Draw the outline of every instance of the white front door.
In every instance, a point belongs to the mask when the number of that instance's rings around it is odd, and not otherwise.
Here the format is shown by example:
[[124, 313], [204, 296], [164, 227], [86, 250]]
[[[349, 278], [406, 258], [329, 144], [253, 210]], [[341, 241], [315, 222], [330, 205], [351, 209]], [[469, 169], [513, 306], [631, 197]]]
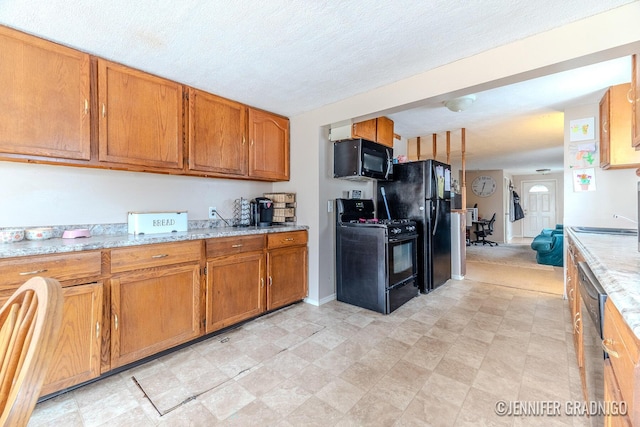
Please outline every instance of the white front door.
[[538, 235], [543, 228], [555, 228], [556, 220], [556, 180], [550, 180], [544, 181], [522, 181], [522, 188], [521, 203], [525, 216], [523, 222], [523, 237], [534, 237]]

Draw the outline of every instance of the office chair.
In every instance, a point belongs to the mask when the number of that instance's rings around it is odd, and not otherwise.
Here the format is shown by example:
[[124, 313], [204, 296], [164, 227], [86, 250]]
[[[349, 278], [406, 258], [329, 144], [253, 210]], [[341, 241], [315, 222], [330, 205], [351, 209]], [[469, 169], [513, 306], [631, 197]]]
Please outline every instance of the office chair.
[[476, 240], [472, 243], [476, 244], [481, 243], [484, 245], [487, 244], [491, 246], [498, 246], [497, 242], [486, 240], [486, 236], [487, 237], [493, 234], [494, 225], [496, 214], [495, 212], [488, 222], [476, 222], [480, 225], [480, 229], [473, 232], [476, 236]]
[[51, 356], [57, 344], [62, 319], [63, 301], [62, 289], [59, 282], [51, 278], [33, 277], [17, 289], [0, 310], [0, 426], [26, 426], [40, 394]]

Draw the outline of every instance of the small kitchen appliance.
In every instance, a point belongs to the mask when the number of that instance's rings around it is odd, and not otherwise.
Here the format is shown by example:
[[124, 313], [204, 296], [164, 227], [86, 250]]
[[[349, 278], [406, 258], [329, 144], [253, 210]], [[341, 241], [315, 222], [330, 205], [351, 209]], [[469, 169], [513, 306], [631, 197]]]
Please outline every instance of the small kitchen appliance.
[[264, 197], [258, 197], [254, 200], [253, 209], [254, 225], [261, 227], [271, 226], [273, 221], [274, 206], [272, 200], [268, 198]]
[[355, 139], [353, 140], [346, 140], [334, 143], [334, 178], [340, 178], [360, 181], [365, 180], [388, 180], [393, 178], [393, 149], [378, 143], [362, 139]]

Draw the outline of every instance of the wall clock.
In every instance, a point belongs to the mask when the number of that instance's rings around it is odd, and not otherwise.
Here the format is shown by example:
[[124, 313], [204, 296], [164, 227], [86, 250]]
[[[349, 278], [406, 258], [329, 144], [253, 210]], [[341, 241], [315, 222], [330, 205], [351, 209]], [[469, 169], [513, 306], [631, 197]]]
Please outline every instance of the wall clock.
[[487, 197], [491, 195], [495, 192], [496, 188], [496, 183], [494, 179], [490, 176], [477, 176], [473, 181], [471, 186], [474, 194], [480, 197]]

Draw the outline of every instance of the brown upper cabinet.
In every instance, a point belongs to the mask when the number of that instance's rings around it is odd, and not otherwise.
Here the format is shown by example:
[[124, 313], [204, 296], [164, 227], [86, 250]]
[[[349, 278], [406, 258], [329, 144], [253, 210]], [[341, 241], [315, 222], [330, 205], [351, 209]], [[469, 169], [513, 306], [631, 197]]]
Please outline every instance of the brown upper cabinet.
[[0, 85], [2, 92], [0, 99], [0, 152], [12, 155], [40, 156], [44, 157], [79, 160], [90, 160], [90, 58], [87, 54], [43, 40], [0, 26], [0, 51], [2, 55], [0, 62]]
[[604, 169], [633, 168], [640, 167], [640, 152], [634, 150], [631, 142], [632, 138], [632, 106], [629, 100], [631, 89], [630, 84], [626, 83], [610, 87], [601, 100], [599, 105], [600, 117], [600, 167]]
[[352, 126], [352, 138], [361, 138], [377, 142], [386, 146], [393, 147], [394, 135], [394, 124], [392, 120], [386, 117], [379, 117], [377, 118], [355, 123]]
[[132, 165], [174, 169], [183, 169], [182, 121], [183, 117], [183, 92], [180, 84], [111, 62], [98, 59], [99, 161]]
[[248, 107], [249, 163], [248, 177], [255, 179], [274, 181], [284, 181], [289, 180], [290, 158], [289, 119], [259, 110]]
[[[137, 171], [273, 181], [289, 180], [289, 119], [194, 89], [189, 89], [182, 84], [112, 62], [14, 30], [0, 26], [0, 85], [4, 91], [0, 99], [0, 158], [4, 160], [69, 165]], [[188, 90], [189, 102], [184, 101]]]
[[634, 54], [632, 57], [632, 79], [631, 83], [632, 117], [632, 144], [636, 150], [640, 150], [640, 62], [639, 54]]
[[246, 139], [246, 107], [242, 104], [191, 88], [189, 92], [189, 149], [188, 170], [226, 175], [246, 176], [247, 170], [248, 145]]

